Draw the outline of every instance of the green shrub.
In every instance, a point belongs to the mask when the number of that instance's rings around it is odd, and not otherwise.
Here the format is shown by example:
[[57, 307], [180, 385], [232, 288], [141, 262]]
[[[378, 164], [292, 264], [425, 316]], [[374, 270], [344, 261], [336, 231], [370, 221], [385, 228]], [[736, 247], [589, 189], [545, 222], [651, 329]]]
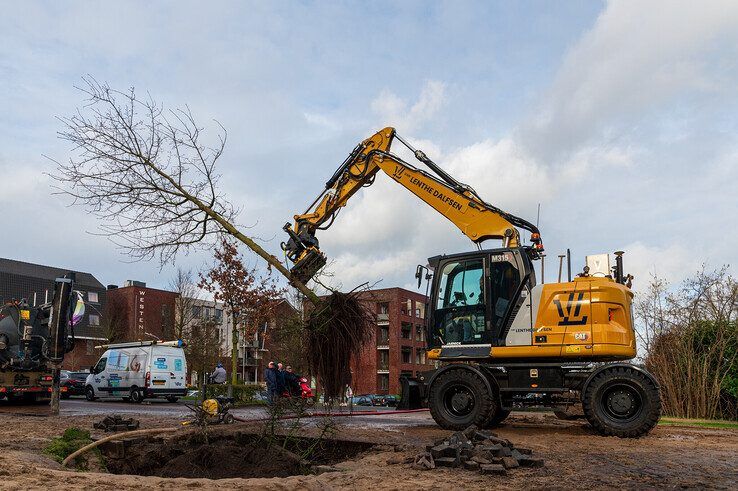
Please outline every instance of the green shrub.
[[[86, 445], [92, 442], [89, 431], [73, 427], [65, 430], [62, 436], [54, 438], [45, 448], [43, 452], [61, 463], [66, 457]], [[76, 459], [76, 464], [78, 469], [84, 470], [88, 469], [88, 462], [86, 456], [82, 455]], [[99, 457], [99, 452], [92, 452]]]
[[[259, 384], [237, 384], [232, 386], [232, 396], [235, 400], [235, 404], [238, 405], [261, 403], [261, 401], [256, 399], [255, 398], [256, 393], [263, 391], [264, 387]], [[228, 394], [228, 384], [219, 384], [217, 385], [209, 385], [207, 388], [207, 396], [212, 397]]]

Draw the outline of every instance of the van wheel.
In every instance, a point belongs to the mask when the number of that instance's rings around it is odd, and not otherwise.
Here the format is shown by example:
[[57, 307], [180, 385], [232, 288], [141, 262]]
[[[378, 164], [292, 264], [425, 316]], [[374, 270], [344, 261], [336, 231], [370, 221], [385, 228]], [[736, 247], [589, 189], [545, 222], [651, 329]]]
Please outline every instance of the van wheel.
[[96, 399], [93, 387], [89, 385], [86, 388], [85, 395], [87, 400], [90, 401], [95, 401]]
[[176, 396], [168, 396], [167, 395], [166, 400], [171, 403], [175, 403], [177, 402], [179, 398]]
[[142, 402], [144, 398], [143, 394], [139, 388], [135, 386], [134, 385], [131, 389], [130, 396], [130, 400], [135, 403], [140, 403]]

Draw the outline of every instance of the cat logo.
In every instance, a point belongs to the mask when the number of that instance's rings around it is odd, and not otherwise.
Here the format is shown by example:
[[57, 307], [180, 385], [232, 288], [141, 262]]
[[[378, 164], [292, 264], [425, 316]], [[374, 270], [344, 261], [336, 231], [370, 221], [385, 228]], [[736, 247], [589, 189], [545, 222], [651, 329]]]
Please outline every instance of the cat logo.
[[[557, 308], [560, 319], [558, 326], [586, 325], [588, 316], [583, 314], [580, 318], [581, 307], [584, 303], [584, 292], [577, 293], [570, 292], [565, 306], [561, 302], [558, 298], [553, 301]], [[575, 299], [575, 295], [577, 295], [576, 301]]]

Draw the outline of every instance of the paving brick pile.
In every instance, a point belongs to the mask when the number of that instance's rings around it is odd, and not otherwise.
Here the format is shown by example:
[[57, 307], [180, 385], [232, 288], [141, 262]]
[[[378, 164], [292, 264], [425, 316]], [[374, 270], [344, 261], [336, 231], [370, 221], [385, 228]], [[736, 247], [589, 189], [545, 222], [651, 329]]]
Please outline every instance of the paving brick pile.
[[103, 430], [107, 432], [130, 431], [135, 430], [139, 428], [139, 421], [132, 418], [124, 418], [120, 415], [114, 414], [104, 418], [99, 422], [95, 422], [93, 425], [94, 428]]
[[520, 467], [544, 467], [544, 459], [533, 457], [531, 449], [516, 447], [508, 440], [500, 438], [494, 433], [480, 430], [475, 426], [471, 426], [463, 431], [454, 432], [446, 438], [438, 440], [433, 444], [426, 447], [426, 451], [416, 456], [413, 467], [418, 469], [427, 470], [443, 467], [462, 468], [484, 474], [505, 475], [508, 470]]

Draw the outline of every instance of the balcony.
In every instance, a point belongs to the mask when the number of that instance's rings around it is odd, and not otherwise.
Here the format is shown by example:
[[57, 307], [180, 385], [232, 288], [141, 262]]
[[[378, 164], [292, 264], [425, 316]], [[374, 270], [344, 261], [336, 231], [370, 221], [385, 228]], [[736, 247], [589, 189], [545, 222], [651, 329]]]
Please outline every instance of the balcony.
[[245, 366], [257, 366], [258, 364], [258, 358], [248, 357], [244, 360], [242, 358], [241, 360]]
[[377, 323], [380, 324], [388, 324], [389, 322], [389, 314], [387, 313], [381, 313], [377, 314]]
[[382, 344], [382, 342], [378, 343], [377, 348], [379, 350], [389, 350], [389, 348], [388, 341], [384, 341]]

